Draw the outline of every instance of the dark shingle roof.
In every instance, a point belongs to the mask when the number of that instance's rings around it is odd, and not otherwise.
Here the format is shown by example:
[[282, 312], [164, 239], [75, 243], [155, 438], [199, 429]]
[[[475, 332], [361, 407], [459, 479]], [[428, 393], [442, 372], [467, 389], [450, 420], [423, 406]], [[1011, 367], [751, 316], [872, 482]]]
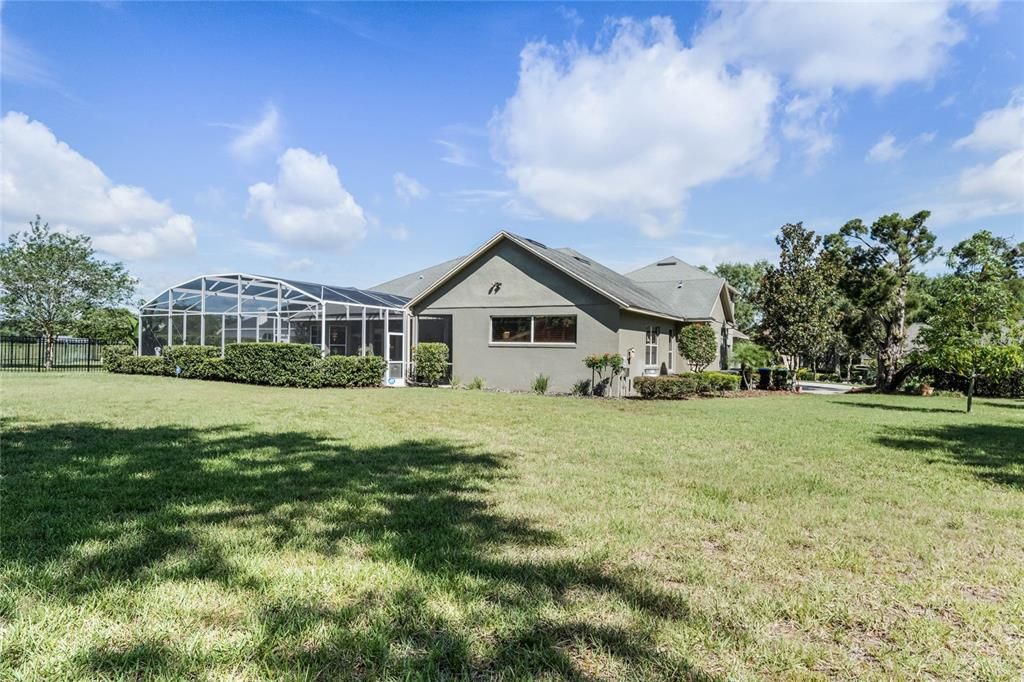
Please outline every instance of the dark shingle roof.
[[412, 298], [434, 283], [442, 276], [463, 260], [466, 256], [462, 256], [373, 286], [371, 290]]
[[691, 265], [673, 256], [671, 256], [626, 274], [627, 277], [636, 281], [645, 282], [676, 281], [685, 280], [715, 278], [714, 274]]
[[727, 282], [723, 278], [709, 277], [700, 279], [647, 282], [640, 283], [641, 286], [668, 303], [676, 315], [689, 319], [705, 319], [711, 317], [715, 306], [719, 299], [723, 288], [727, 286]]
[[550, 248], [539, 242], [506, 231], [505, 235], [524, 248], [549, 261], [583, 281], [596, 290], [628, 307], [646, 311], [673, 318], [681, 316], [673, 311], [672, 306], [647, 289], [623, 275], [572, 249], [566, 248]]

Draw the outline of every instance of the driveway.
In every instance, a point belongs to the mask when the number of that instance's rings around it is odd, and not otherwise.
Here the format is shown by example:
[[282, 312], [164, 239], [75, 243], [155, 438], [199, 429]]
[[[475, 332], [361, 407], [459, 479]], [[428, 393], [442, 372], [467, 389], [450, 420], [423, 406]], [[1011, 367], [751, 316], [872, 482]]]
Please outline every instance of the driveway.
[[842, 384], [800, 381], [799, 384], [803, 393], [819, 395], [836, 395], [849, 392], [854, 387], [847, 384]]

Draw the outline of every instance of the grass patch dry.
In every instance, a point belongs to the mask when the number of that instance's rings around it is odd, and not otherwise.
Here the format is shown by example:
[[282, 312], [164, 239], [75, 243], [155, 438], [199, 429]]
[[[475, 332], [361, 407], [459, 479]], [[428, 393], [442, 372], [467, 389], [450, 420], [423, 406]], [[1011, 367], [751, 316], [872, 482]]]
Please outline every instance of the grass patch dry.
[[981, 401], [969, 417], [953, 399], [866, 396], [770, 398], [662, 403], [590, 400], [428, 389], [307, 391], [116, 375], [4, 375], [3, 382], [3, 493], [0, 574], [1, 677], [18, 679], [111, 678], [365, 678], [730, 679], [918, 677], [1016, 679], [1024, 663], [1024, 412], [1019, 401]]

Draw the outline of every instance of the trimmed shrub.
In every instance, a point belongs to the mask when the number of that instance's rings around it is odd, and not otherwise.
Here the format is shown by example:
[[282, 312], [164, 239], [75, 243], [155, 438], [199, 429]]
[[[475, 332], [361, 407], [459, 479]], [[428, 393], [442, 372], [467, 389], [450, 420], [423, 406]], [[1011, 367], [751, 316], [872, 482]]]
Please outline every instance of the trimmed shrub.
[[109, 345], [102, 348], [101, 357], [104, 368], [109, 372], [119, 373], [124, 371], [125, 359], [131, 357], [135, 357], [135, 351], [131, 346], [125, 345]]
[[169, 376], [173, 375], [173, 368], [164, 357], [158, 356], [139, 356], [131, 355], [122, 359], [119, 372], [129, 374], [157, 375], [158, 376]]
[[412, 348], [412, 359], [415, 366], [416, 381], [432, 386], [436, 386], [446, 373], [449, 351], [446, 343], [421, 343]]
[[318, 362], [319, 380], [318, 385], [326, 387], [379, 387], [382, 383], [387, 367], [384, 358], [376, 356], [352, 356], [334, 355], [329, 356]]
[[696, 395], [698, 391], [697, 373], [688, 374], [636, 377], [633, 382], [634, 388], [641, 397], [647, 399], [684, 399]]
[[[201, 359], [190, 371], [190, 378], [206, 380], [230, 380], [224, 359], [216, 356]], [[182, 376], [186, 376], [183, 371]]]
[[164, 348], [163, 356], [170, 366], [170, 374], [175, 374], [175, 368], [180, 366], [181, 372], [180, 376], [184, 378], [206, 378], [200, 375], [206, 370], [201, 370], [200, 366], [207, 360], [219, 358], [220, 352], [219, 347], [207, 346], [184, 345]]
[[278, 386], [315, 387], [320, 385], [322, 375], [319, 370], [320, 350], [310, 345], [295, 343], [237, 343], [225, 346], [224, 365], [228, 376], [231, 380], [245, 383]]
[[716, 335], [713, 328], [708, 323], [694, 323], [682, 326], [678, 334], [677, 345], [680, 353], [688, 363], [693, 371], [700, 372], [713, 362], [717, 353], [717, 344]]
[[635, 377], [633, 384], [635, 389], [641, 398], [654, 399], [684, 399], [697, 395], [713, 395], [738, 389], [740, 384], [740, 376], [721, 372], [702, 372], [672, 375]]
[[739, 375], [720, 372], [702, 372], [697, 374], [696, 380], [698, 393], [706, 395], [738, 390], [741, 378]]
[[549, 387], [550, 377], [540, 373], [534, 380], [532, 384], [532, 390], [539, 395], [545, 395]]
[[791, 374], [790, 370], [786, 368], [775, 368], [771, 370], [771, 388], [778, 390], [788, 390], [790, 386]]

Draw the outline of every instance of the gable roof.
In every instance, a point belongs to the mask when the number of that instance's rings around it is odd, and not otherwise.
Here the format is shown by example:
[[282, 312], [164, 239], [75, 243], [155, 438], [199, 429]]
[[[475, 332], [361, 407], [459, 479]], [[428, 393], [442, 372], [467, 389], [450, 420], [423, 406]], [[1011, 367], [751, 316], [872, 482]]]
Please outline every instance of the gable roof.
[[[508, 240], [597, 292], [623, 308], [675, 320], [683, 320], [682, 316], [675, 313], [670, 305], [636, 282], [571, 249], [566, 248], [554, 249], [534, 240], [502, 230], [470, 255], [456, 261], [444, 274], [412, 296], [408, 306], [417, 304], [492, 247], [503, 240]], [[429, 268], [422, 273], [433, 269]]]
[[624, 276], [639, 282], [652, 282], [673, 281], [714, 278], [714, 274], [691, 265], [674, 256], [670, 256], [628, 273]]
[[465, 255], [388, 281], [371, 287], [371, 290], [404, 297], [410, 298], [415, 296], [434, 283], [463, 260]]
[[710, 320], [716, 304], [721, 299], [727, 320], [733, 321], [733, 313], [728, 298], [723, 299], [723, 293], [730, 287], [725, 280], [716, 276], [687, 280], [643, 282], [641, 286], [671, 305], [678, 316], [693, 320]]

